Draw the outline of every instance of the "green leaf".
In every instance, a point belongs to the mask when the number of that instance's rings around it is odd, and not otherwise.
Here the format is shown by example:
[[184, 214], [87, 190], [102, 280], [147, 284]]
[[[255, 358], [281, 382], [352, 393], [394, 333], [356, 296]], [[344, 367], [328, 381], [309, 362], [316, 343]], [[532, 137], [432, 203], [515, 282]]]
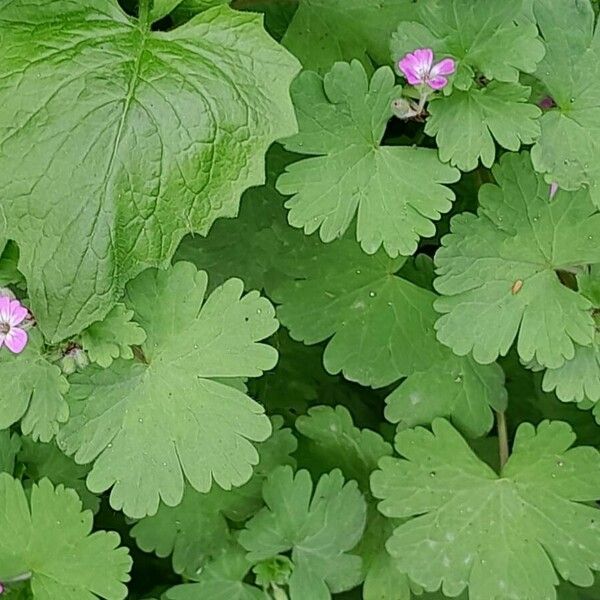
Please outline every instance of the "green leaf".
[[[459, 426], [471, 435], [481, 435], [489, 430], [494, 422], [490, 405], [502, 411], [506, 400], [502, 372], [497, 366], [483, 367], [472, 360], [458, 357], [436, 340], [434, 326], [437, 315], [433, 307], [436, 295], [394, 275], [403, 262], [389, 258], [381, 251], [373, 256], [366, 255], [352, 240], [343, 239], [324, 246], [316, 237], [301, 236], [278, 256], [278, 269], [289, 276], [277, 282], [269, 292], [272, 298], [279, 303], [278, 316], [293, 338], [311, 344], [328, 340], [323, 359], [326, 370], [334, 375], [340, 372], [349, 380], [374, 387], [383, 387], [408, 376], [407, 381], [389, 398], [390, 406], [387, 416], [396, 422], [402, 421], [404, 426], [427, 423], [435, 416], [451, 416]], [[416, 380], [426, 384], [422, 390], [415, 385]]]
[[400, 21], [413, 19], [415, 12], [415, 3], [411, 0], [383, 0], [376, 2], [370, 2], [363, 0], [301, 0], [299, 7], [283, 39], [283, 44], [300, 59], [305, 69], [324, 73], [336, 62], [357, 59], [367, 68], [371, 68], [372, 60], [377, 64], [388, 64], [388, 40]]
[[344, 483], [344, 478], [338, 469], [321, 477], [314, 489], [309, 472], [301, 469], [294, 475], [291, 467], [280, 467], [272, 473], [264, 485], [263, 494], [267, 506], [249, 521], [239, 538], [240, 543], [248, 550], [247, 558], [252, 562], [272, 558], [290, 550], [294, 569], [289, 582], [290, 594], [292, 598], [330, 599], [331, 594], [353, 588], [359, 583], [361, 576], [361, 558], [349, 553], [361, 538], [365, 524], [366, 504], [355, 482]]
[[208, 272], [211, 284], [216, 287], [231, 277], [237, 277], [243, 280], [247, 290], [264, 288], [273, 274], [274, 263], [278, 254], [288, 235], [289, 227], [283, 205], [283, 198], [275, 188], [276, 178], [293, 159], [293, 155], [284, 151], [281, 146], [275, 145], [268, 152], [266, 162], [267, 181], [265, 185], [247, 190], [242, 198], [239, 214], [236, 219], [217, 221], [206, 238], [197, 236], [186, 236], [175, 253], [174, 261], [185, 260]]
[[505, 154], [493, 171], [497, 185], [484, 185], [480, 192], [480, 208], [477, 215], [463, 213], [452, 220], [452, 233], [444, 238], [435, 258], [438, 276], [434, 287], [443, 295], [434, 305], [442, 315], [436, 325], [439, 340], [461, 356], [471, 353], [477, 362], [486, 364], [507, 353], [516, 337], [519, 355], [525, 361], [535, 360], [544, 367], [557, 368], [574, 357], [575, 343], [588, 347], [592, 342], [595, 330], [590, 301], [562, 283], [557, 275], [577, 266], [600, 262], [600, 217], [586, 192], [570, 193], [560, 192], [551, 202], [543, 178], [533, 171], [528, 154]]
[[309, 234], [319, 229], [321, 240], [328, 242], [340, 237], [348, 230], [358, 212], [355, 235], [366, 253], [373, 254], [382, 246], [391, 257], [415, 253], [420, 236], [431, 237], [435, 232], [433, 221], [451, 209], [454, 193], [443, 185], [459, 180], [459, 171], [441, 163], [435, 150], [405, 146], [381, 146], [386, 123], [392, 117], [392, 101], [400, 95], [401, 88], [395, 85], [393, 71], [388, 67], [380, 68], [369, 81], [362, 65], [356, 60], [350, 64], [338, 63], [322, 78], [313, 72], [301, 73], [291, 88], [301, 132], [284, 141], [285, 149], [314, 156], [288, 166], [276, 184], [281, 193], [294, 196], [285, 204], [289, 210], [289, 223]]
[[[17, 245], [9, 240], [0, 253], [0, 287], [13, 286], [13, 285], [20, 288], [25, 288], [25, 281], [23, 276], [18, 269], [19, 251]], [[0, 249], [2, 246], [1, 239], [0, 241]]]
[[68, 488], [73, 489], [78, 495], [84, 508], [97, 512], [100, 505], [100, 498], [89, 491], [85, 483], [85, 478], [91, 467], [79, 465], [60, 451], [54, 442], [50, 443], [44, 443], [34, 442], [30, 437], [22, 437], [22, 448], [18, 455], [18, 460], [24, 467], [26, 477], [35, 482], [47, 477], [55, 486], [61, 484]]
[[[600, 170], [597, 159], [600, 148], [600, 44], [599, 28], [594, 29], [595, 14], [589, 1], [573, 2], [569, 0], [535, 0], [534, 9], [538, 24], [546, 45], [546, 56], [540, 64], [536, 75], [546, 87], [558, 107], [545, 113], [541, 120], [541, 136], [532, 150], [532, 159], [536, 170], [544, 174], [547, 182], [557, 182], [561, 189], [576, 190], [583, 186], [589, 187], [594, 203], [600, 208]], [[568, 21], [569, 27], [563, 26]]]
[[335, 407], [319, 406], [309, 409], [308, 414], [299, 417], [296, 421], [296, 428], [303, 436], [305, 442], [300, 444], [299, 460], [310, 469], [313, 475], [321, 475], [336, 467], [340, 468], [346, 479], [356, 480], [363, 492], [369, 493], [369, 478], [372, 471], [376, 469], [380, 457], [392, 454], [392, 448], [379, 434], [368, 429], [359, 429], [355, 427], [349, 411], [344, 407], [339, 405]]
[[166, 596], [167, 600], [198, 600], [206, 598], [212, 600], [265, 600], [265, 594], [256, 587], [243, 583], [252, 565], [246, 558], [243, 550], [239, 545], [235, 544], [222, 553], [216, 560], [212, 562], [197, 576], [198, 583], [179, 585], [167, 591]]
[[34, 600], [93, 600], [98, 597], [108, 600], [121, 600], [127, 596], [125, 583], [132, 563], [126, 548], [118, 548], [120, 539], [116, 533], [100, 531], [92, 532], [92, 512], [81, 510], [81, 504], [76, 493], [61, 486], [54, 488], [46, 478], [33, 486], [29, 502], [20, 482], [6, 474], [0, 474], [0, 531], [11, 533], [0, 538], [0, 580], [5, 582], [31, 572], [31, 588]]
[[258, 342], [272, 334], [277, 328], [273, 307], [255, 291], [244, 296], [241, 280], [231, 279], [205, 299], [207, 276], [188, 263], [181, 262], [165, 271], [147, 270], [128, 286], [125, 302], [148, 335], [142, 349], [146, 363], [118, 360], [107, 370], [92, 367], [73, 377], [69, 396], [72, 418], [61, 431], [60, 446], [79, 463], [95, 462], [86, 483], [92, 492], [102, 492], [113, 486], [110, 498], [112, 506], [137, 519], [157, 512], [160, 499], [170, 507], [182, 501], [185, 477], [194, 488], [202, 492], [210, 490], [213, 480], [224, 489], [242, 485], [249, 479], [259, 456], [251, 443], [265, 440], [272, 430], [262, 408], [244, 393], [216, 379], [258, 376], [275, 365], [278, 353], [272, 348]]
[[600, 422], [600, 357], [600, 265], [593, 265], [577, 276], [578, 291], [593, 304], [593, 313], [596, 329], [593, 341], [590, 346], [575, 346], [574, 357], [570, 360], [565, 361], [564, 365], [556, 369], [546, 369], [543, 380], [543, 390], [548, 391], [554, 391], [561, 400], [567, 402], [589, 402], [596, 405], [594, 412]]
[[10, 430], [4, 430], [0, 432], [0, 473], [4, 472], [13, 475], [14, 471], [16, 457], [21, 448], [21, 437], [16, 433], [11, 434]]
[[64, 397], [70, 387], [58, 367], [48, 362], [42, 351], [43, 347], [42, 337], [38, 329], [34, 328], [28, 332], [30, 340], [22, 353], [14, 355], [3, 348], [0, 352], [0, 381], [2, 381], [2, 394], [0, 394], [0, 429], [5, 429], [21, 419], [21, 430], [26, 435], [31, 435], [33, 439], [48, 442], [56, 435], [60, 424], [67, 421], [69, 414], [68, 405]]
[[134, 311], [127, 309], [123, 304], [117, 303], [103, 320], [94, 323], [81, 334], [82, 347], [87, 351], [89, 359], [104, 368], [108, 368], [117, 357], [128, 359], [133, 358], [133, 352], [130, 346], [142, 344], [146, 338], [144, 330], [132, 320]]
[[15, 239], [21, 250], [19, 266], [27, 280], [34, 313], [46, 337], [53, 343], [72, 335], [104, 317], [121, 296], [126, 282], [146, 268], [167, 263], [184, 234], [193, 230], [205, 235], [216, 218], [236, 215], [241, 191], [264, 180], [263, 155], [273, 141], [296, 130], [288, 88], [298, 69], [298, 62], [265, 33], [258, 15], [236, 12], [224, 6], [204, 12], [183, 26], [167, 32], [149, 31], [123, 14], [116, 0], [83, 0], [79, 2], [17, 0], [0, 6], [0, 27], [2, 31], [0, 110], [1, 147], [0, 178], [8, 237]]
[[522, 424], [516, 434], [512, 455], [499, 476], [477, 458], [459, 434], [446, 420], [435, 420], [432, 433], [422, 428], [401, 432], [396, 439], [396, 448], [405, 459], [384, 457], [372, 478], [373, 494], [382, 499], [380, 510], [388, 517], [409, 519], [396, 529], [386, 547], [412, 579], [430, 592], [440, 588], [448, 596], [456, 596], [468, 586], [470, 600], [488, 600], [492, 598], [526, 598], [530, 600], [555, 600], [557, 575], [577, 585], [588, 586], [594, 581], [591, 569], [600, 570], [599, 509], [582, 503], [600, 499], [600, 453], [591, 447], [570, 448], [576, 438], [567, 423], [545, 421], [536, 429], [530, 424]]
[[177, 6], [174, 8], [172, 16], [175, 22], [179, 24], [189, 20], [202, 12], [215, 7], [230, 4], [229, 0], [177, 0]]
[[140, 520], [132, 529], [131, 533], [139, 547], [146, 552], [154, 552], [161, 558], [172, 554], [173, 570], [177, 573], [196, 578], [206, 563], [218, 557], [231, 542], [230, 528], [226, 517], [236, 521], [252, 515], [262, 506], [262, 484], [267, 475], [279, 465], [294, 463], [289, 455], [296, 450], [297, 442], [289, 429], [281, 429], [282, 418], [273, 418], [274, 433], [268, 440], [258, 446], [260, 460], [250, 481], [240, 488], [227, 491], [215, 487], [203, 495], [187, 485], [181, 503], [174, 507], [160, 506], [157, 515]]
[[458, 61], [458, 73], [454, 84], [462, 83], [461, 89], [467, 89], [471, 84], [470, 78], [477, 73], [488, 79], [514, 83], [518, 82], [520, 72], [533, 73], [544, 54], [544, 46], [539, 39], [536, 24], [519, 21], [515, 18], [522, 10], [523, 0], [508, 0], [491, 4], [486, 0], [420, 0], [416, 5], [416, 19], [411, 22], [402, 22], [391, 39], [392, 56], [395, 61], [417, 48], [430, 47], [439, 55], [452, 56]]
[[152, 8], [149, 15], [149, 21], [153, 22], [157, 21], [166, 16], [173, 11], [182, 0], [152, 0]]
[[481, 89], [473, 88], [466, 91], [456, 90], [448, 97], [440, 96], [431, 100], [428, 105], [430, 115], [425, 130], [428, 135], [436, 137], [440, 158], [443, 162], [448, 162], [464, 171], [469, 171], [476, 168], [479, 160], [488, 168], [493, 164], [496, 154], [495, 141], [504, 148], [515, 151], [523, 144], [530, 144], [539, 136], [540, 128], [537, 120], [541, 113], [540, 109], [534, 105], [527, 103], [531, 89], [516, 83], [503, 83], [493, 82]]

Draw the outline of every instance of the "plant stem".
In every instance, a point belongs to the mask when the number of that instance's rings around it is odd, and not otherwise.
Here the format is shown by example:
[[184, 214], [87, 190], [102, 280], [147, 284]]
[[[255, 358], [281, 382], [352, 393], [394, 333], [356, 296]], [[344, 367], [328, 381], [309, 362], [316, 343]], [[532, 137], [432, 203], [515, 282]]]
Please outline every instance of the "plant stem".
[[496, 412], [497, 423], [498, 443], [499, 447], [500, 469], [502, 471], [509, 457], [509, 452], [507, 428], [505, 414], [504, 410], [500, 412]]

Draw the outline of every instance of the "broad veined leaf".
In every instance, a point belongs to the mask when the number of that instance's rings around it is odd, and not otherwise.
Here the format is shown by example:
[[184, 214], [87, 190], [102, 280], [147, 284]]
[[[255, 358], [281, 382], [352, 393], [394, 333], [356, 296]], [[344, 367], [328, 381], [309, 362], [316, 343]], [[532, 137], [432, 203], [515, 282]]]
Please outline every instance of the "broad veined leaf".
[[97, 512], [100, 504], [100, 498], [88, 490], [85, 484], [85, 478], [91, 468], [87, 465], [78, 465], [69, 457], [60, 451], [54, 442], [48, 443], [35, 442], [25, 435], [22, 439], [22, 447], [18, 455], [18, 461], [23, 466], [26, 477], [34, 483], [44, 478], [48, 478], [55, 486], [61, 484], [68, 488], [73, 489], [78, 495], [84, 508]]
[[[532, 159], [537, 171], [544, 173], [547, 182], [557, 182], [560, 187], [567, 190], [577, 190], [583, 185], [590, 188], [593, 202], [600, 208], [600, 169], [597, 159], [600, 148], [600, 36], [598, 28], [594, 29], [595, 14], [588, 0], [573, 2], [569, 0], [536, 0], [534, 7], [536, 19], [547, 48], [546, 55], [535, 74], [545, 85], [557, 106], [544, 114], [541, 120], [541, 136], [532, 150]], [[568, 21], [569, 27], [563, 26]]]
[[352, 239], [343, 239], [324, 246], [316, 237], [300, 236], [299, 240], [280, 253], [277, 264], [280, 272], [287, 274], [269, 290], [271, 297], [279, 304], [278, 317], [289, 330], [292, 338], [311, 345], [329, 339], [323, 359], [326, 370], [333, 374], [342, 373], [349, 380], [373, 387], [382, 387], [409, 377], [388, 399], [387, 417], [406, 426], [429, 423], [434, 416], [449, 416], [469, 435], [480, 435], [488, 431], [493, 423], [492, 407], [502, 410], [506, 399], [502, 373], [497, 364], [485, 369], [472, 360], [458, 357], [436, 340], [434, 328], [437, 315], [433, 307], [435, 294], [395, 275], [402, 264], [402, 259], [391, 259], [381, 251], [373, 256], [366, 255]]
[[233, 543], [218, 557], [197, 575], [197, 583], [183, 584], [170, 589], [166, 593], [167, 600], [198, 600], [202, 599], [219, 600], [265, 600], [265, 595], [263, 591], [244, 582], [247, 575], [252, 565], [246, 558], [244, 550], [237, 543]]
[[400, 95], [401, 88], [395, 85], [394, 74], [388, 66], [375, 72], [370, 82], [362, 65], [357, 60], [350, 63], [338, 63], [323, 78], [312, 72], [302, 73], [291, 87], [299, 124], [300, 133], [283, 141], [285, 149], [313, 156], [289, 166], [277, 182], [278, 191], [293, 196], [285, 205], [289, 210], [289, 223], [304, 230], [308, 234], [318, 230], [323, 241], [329, 242], [344, 235], [356, 217], [356, 236], [365, 252], [373, 255], [382, 245], [390, 256], [409, 255], [415, 252], [420, 236], [431, 237], [435, 232], [433, 221], [450, 210], [455, 194], [444, 185], [459, 180], [458, 170], [440, 162], [435, 150], [410, 146], [382, 146], [381, 142], [387, 122], [392, 117], [392, 101]]
[[100, 531], [92, 533], [92, 512], [81, 510], [81, 503], [75, 492], [60, 485], [55, 488], [46, 478], [33, 486], [29, 501], [20, 482], [6, 474], [0, 474], [0, 530], [3, 534], [0, 538], [0, 581], [7, 581], [31, 572], [31, 589], [34, 600], [93, 600], [100, 598], [107, 600], [121, 600], [127, 596], [125, 583], [132, 563], [126, 548], [118, 548], [120, 539], [117, 533]]
[[453, 82], [462, 89], [469, 89], [474, 75], [483, 75], [486, 79], [514, 83], [518, 82], [520, 72], [533, 73], [544, 54], [544, 46], [539, 37], [535, 24], [515, 19], [522, 11], [523, 0], [507, 0], [503, 2], [490, 4], [488, 0], [420, 0], [416, 5], [416, 20], [402, 22], [392, 37], [392, 54], [395, 61], [417, 48], [430, 47], [439, 55], [453, 56], [458, 62], [458, 72]]
[[290, 467], [280, 467], [274, 471], [264, 484], [263, 497], [267, 506], [248, 522], [245, 529], [240, 533], [239, 540], [248, 552], [247, 559], [253, 562], [273, 558], [290, 550], [293, 568], [289, 581], [290, 594], [292, 598], [330, 599], [332, 593], [345, 591], [357, 585], [361, 578], [361, 557], [348, 553], [358, 544], [364, 530], [366, 514], [366, 503], [355, 482], [344, 483], [344, 478], [338, 469], [321, 477], [314, 488], [309, 472], [301, 469], [295, 475]]
[[476, 168], [479, 160], [488, 168], [493, 164], [496, 154], [495, 142], [506, 149], [515, 151], [519, 149], [522, 143], [530, 144], [539, 136], [540, 128], [537, 119], [542, 113], [537, 106], [527, 103], [531, 89], [517, 83], [492, 82], [484, 88], [474, 87], [466, 91], [456, 90], [448, 97], [440, 96], [432, 99], [427, 106], [430, 115], [425, 128], [427, 135], [435, 136], [439, 149], [440, 159], [468, 172]]
[[0, 473], [4, 472], [12, 475], [14, 470], [16, 456], [19, 452], [21, 448], [21, 437], [16, 433], [11, 434], [10, 430], [0, 431]]
[[148, 267], [167, 263], [185, 232], [207, 233], [215, 218], [236, 214], [241, 191], [264, 180], [263, 155], [273, 140], [293, 133], [296, 128], [288, 87], [298, 70], [297, 61], [265, 33], [258, 15], [236, 12], [224, 5], [202, 13], [183, 26], [167, 32], [150, 31], [147, 23], [133, 21], [122, 12], [116, 0], [83, 0], [79, 2], [35, 0], [19, 0], [0, 4], [1, 49], [0, 54], [0, 186], [8, 236], [17, 240], [21, 251], [19, 267], [27, 279], [33, 310], [46, 337], [55, 342], [74, 334], [104, 317], [121, 296], [126, 282]]
[[127, 359], [133, 358], [133, 352], [131, 346], [142, 344], [146, 338], [144, 330], [136, 323], [132, 321], [133, 311], [127, 309], [123, 304], [117, 303], [103, 320], [94, 323], [81, 334], [82, 346], [87, 352], [90, 361], [96, 363], [104, 368], [110, 367], [114, 359], [121, 357]]
[[275, 365], [278, 353], [269, 346], [258, 343], [278, 329], [271, 304], [254, 291], [244, 296], [241, 280], [230, 279], [205, 299], [207, 276], [189, 263], [181, 262], [165, 271], [149, 270], [139, 276], [127, 288], [125, 303], [149, 337], [141, 347], [145, 362], [117, 360], [106, 370], [92, 367], [72, 378], [69, 400], [73, 417], [61, 431], [60, 446], [81, 463], [95, 462], [86, 482], [91, 491], [102, 492], [111, 487], [111, 505], [138, 519], [156, 513], [160, 499], [170, 507], [182, 500], [185, 478], [198, 491], [207, 492], [214, 481], [224, 489], [242, 485], [249, 479], [259, 456], [252, 442], [264, 441], [272, 430], [262, 407], [241, 391], [216, 379], [258, 376]]
[[441, 588], [446, 596], [455, 596], [468, 587], [470, 600], [488, 600], [492, 598], [526, 598], [530, 600], [555, 600], [559, 576], [577, 585], [588, 586], [593, 582], [593, 570], [600, 570], [600, 513], [596, 507], [584, 504], [600, 499], [600, 453], [591, 447], [570, 448], [576, 437], [567, 423], [545, 421], [536, 428], [529, 424], [521, 425], [516, 434], [513, 451], [500, 476], [478, 459], [458, 432], [445, 420], [433, 422], [433, 432], [420, 428], [399, 433], [394, 444], [404, 459], [384, 457], [371, 481], [374, 494], [381, 499], [380, 509], [386, 516], [408, 519], [397, 527], [386, 547], [411, 578], [430, 592]]
[[442, 315], [436, 325], [439, 339], [460, 356], [471, 353], [477, 362], [486, 364], [507, 353], [516, 337], [519, 355], [525, 361], [535, 360], [543, 366], [556, 368], [575, 355], [575, 343], [585, 346], [592, 344], [595, 330], [591, 302], [581, 294], [562, 284], [558, 276], [572, 268], [600, 261], [600, 216], [586, 191], [570, 193], [560, 191], [551, 201], [543, 177], [533, 171], [528, 154], [505, 154], [493, 172], [498, 185], [484, 185], [480, 192], [480, 208], [477, 215], [464, 213], [453, 218], [451, 225], [452, 233], [444, 237], [435, 258], [438, 276], [433, 285], [442, 295], [434, 305]]
[[58, 432], [59, 424], [66, 422], [69, 415], [68, 405], [64, 397], [69, 387], [58, 366], [50, 363], [42, 352], [43, 346], [42, 335], [36, 327], [28, 332], [29, 342], [22, 353], [16, 355], [9, 353], [4, 347], [0, 352], [0, 428], [5, 429], [20, 419], [22, 432], [44, 442], [50, 441]]
[[206, 563], [219, 557], [220, 553], [226, 551], [232, 540], [228, 519], [238, 521], [252, 515], [262, 506], [262, 484], [267, 475], [278, 466], [293, 463], [290, 455], [297, 447], [296, 439], [289, 429], [281, 429], [282, 419], [278, 417], [273, 419], [274, 433], [268, 440], [258, 446], [260, 460], [250, 481], [240, 488], [227, 491], [215, 487], [203, 495], [187, 485], [181, 503], [174, 507], [160, 506], [157, 514], [139, 521], [130, 531], [140, 548], [147, 552], [154, 552], [162, 558], [172, 554], [173, 570], [196, 579]]
[[380, 64], [388, 64], [388, 40], [400, 21], [415, 18], [415, 3], [411, 0], [383, 0], [376, 2], [361, 0], [301, 0], [297, 11], [283, 39], [282, 43], [300, 59], [305, 69], [324, 73], [336, 62], [357, 59], [367, 68], [371, 68], [373, 62]]

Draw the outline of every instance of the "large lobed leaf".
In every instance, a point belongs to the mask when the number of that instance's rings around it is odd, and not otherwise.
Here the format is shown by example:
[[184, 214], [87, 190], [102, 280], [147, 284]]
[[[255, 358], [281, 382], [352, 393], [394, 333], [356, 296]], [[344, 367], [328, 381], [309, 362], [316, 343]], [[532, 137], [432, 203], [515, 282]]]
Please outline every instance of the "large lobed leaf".
[[541, 176], [533, 171], [528, 153], [504, 155], [493, 171], [497, 184], [484, 185], [480, 191], [480, 206], [477, 215], [466, 213], [453, 217], [450, 234], [444, 237], [435, 258], [438, 276], [434, 286], [442, 295], [434, 305], [443, 315], [436, 324], [439, 339], [459, 355], [473, 354], [476, 361], [486, 364], [507, 353], [516, 338], [519, 356], [526, 361], [535, 360], [544, 367], [557, 368], [574, 357], [576, 345], [591, 346], [595, 333], [592, 304], [584, 295], [561, 283], [560, 274], [582, 266], [600, 262], [600, 214], [592, 203], [588, 192], [559, 192], [553, 200], [549, 198], [548, 187]]
[[323, 78], [312, 72], [303, 73], [293, 84], [292, 93], [300, 127], [299, 134], [284, 140], [285, 149], [313, 156], [289, 166], [276, 184], [281, 193], [293, 196], [287, 203], [290, 225], [303, 228], [308, 235], [318, 229], [323, 242], [329, 242], [344, 235], [356, 217], [356, 236], [365, 252], [373, 255], [382, 245], [391, 257], [413, 254], [421, 236], [432, 237], [436, 231], [432, 222], [451, 209], [454, 193], [443, 185], [458, 181], [459, 171], [441, 163], [434, 150], [425, 148], [381, 145], [387, 121], [392, 117], [392, 101], [400, 95], [401, 88], [395, 85], [393, 71], [388, 67], [381, 67], [369, 81], [363, 66], [357, 60], [349, 64], [337, 63]]
[[133, 21], [122, 12], [116, 0], [3, 0], [0, 4], [0, 190], [8, 236], [18, 241], [21, 252], [19, 267], [27, 278], [33, 311], [45, 335], [55, 342], [81, 331], [92, 322], [102, 319], [121, 295], [126, 282], [147, 267], [167, 263], [185, 232], [196, 231], [205, 234], [217, 217], [235, 215], [242, 190], [263, 181], [263, 155], [273, 140], [293, 133], [296, 127], [288, 90], [299, 63], [264, 32], [259, 15], [236, 12], [225, 6], [205, 11], [181, 27], [166, 32], [150, 31], [148, 23]]
[[80, 463], [95, 462], [87, 481], [91, 491], [102, 492], [113, 486], [110, 504], [134, 518], [156, 513], [160, 498], [171, 507], [182, 501], [185, 477], [195, 489], [206, 493], [214, 481], [224, 489], [241, 485], [249, 479], [259, 456], [251, 441], [264, 441], [272, 430], [263, 408], [241, 391], [221, 380], [259, 375], [276, 364], [277, 351], [259, 342], [277, 330], [273, 307], [255, 291], [244, 296], [242, 281], [230, 279], [205, 299], [207, 275], [182, 261], [166, 271], [148, 270], [128, 285], [125, 302], [147, 334], [147, 341], [141, 346], [144, 361], [115, 360], [109, 369], [91, 368], [73, 378], [68, 398], [72, 416], [60, 433], [59, 444]]
[[387, 549], [412, 579], [430, 592], [441, 588], [445, 595], [454, 597], [468, 587], [470, 600], [488, 600], [492, 598], [515, 598], [531, 600], [556, 599], [557, 574], [578, 586], [591, 586], [594, 572], [600, 570], [600, 513], [596, 507], [584, 504], [600, 499], [600, 453], [591, 447], [571, 447], [576, 438], [569, 425], [562, 422], [544, 422], [536, 429], [530, 424], [522, 424], [516, 434], [512, 455], [499, 476], [473, 453], [466, 442], [446, 420], [435, 420], [432, 433], [422, 428], [398, 433], [395, 446], [404, 459], [385, 457], [372, 477], [372, 490], [381, 501], [380, 509], [386, 516], [404, 519], [388, 542]]

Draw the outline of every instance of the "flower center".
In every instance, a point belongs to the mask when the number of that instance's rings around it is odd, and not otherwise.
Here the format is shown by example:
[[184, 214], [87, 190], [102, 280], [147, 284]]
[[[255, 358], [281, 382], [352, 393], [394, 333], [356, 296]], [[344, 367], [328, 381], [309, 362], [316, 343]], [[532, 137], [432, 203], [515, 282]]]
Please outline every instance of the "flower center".
[[4, 322], [0, 322], [0, 334], [4, 334], [5, 335], [9, 333], [10, 331], [10, 326], [9, 324]]

